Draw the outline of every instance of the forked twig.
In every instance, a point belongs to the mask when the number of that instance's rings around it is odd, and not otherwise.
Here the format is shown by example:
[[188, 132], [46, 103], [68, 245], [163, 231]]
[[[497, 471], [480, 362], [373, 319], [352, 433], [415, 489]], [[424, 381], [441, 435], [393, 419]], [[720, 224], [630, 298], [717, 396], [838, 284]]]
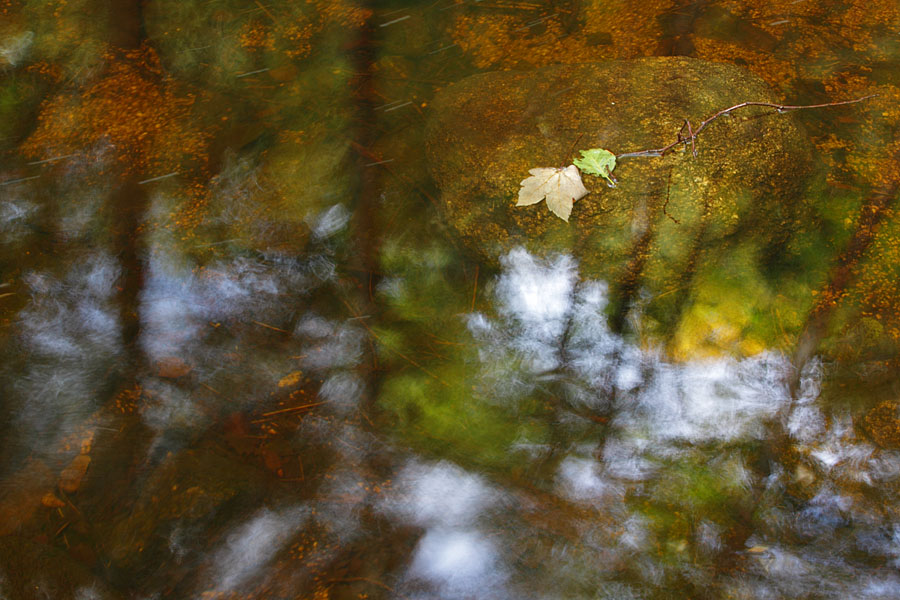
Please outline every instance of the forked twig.
[[[850, 100], [810, 105], [786, 105], [764, 102], [743, 102], [719, 111], [702, 121], [695, 130], [687, 118], [678, 133], [675, 141], [663, 147], [619, 154], [616, 159], [645, 156], [662, 157], [674, 150], [680, 144], [686, 145], [690, 144], [693, 156], [697, 155], [695, 141], [698, 136], [711, 122], [720, 117], [742, 108], [750, 106], [756, 106], [772, 108], [778, 113], [790, 112], [795, 110], [830, 107], [852, 104], [861, 102], [877, 96], [879, 94], [872, 94], [867, 96]], [[687, 128], [688, 136], [683, 138], [682, 133]]]

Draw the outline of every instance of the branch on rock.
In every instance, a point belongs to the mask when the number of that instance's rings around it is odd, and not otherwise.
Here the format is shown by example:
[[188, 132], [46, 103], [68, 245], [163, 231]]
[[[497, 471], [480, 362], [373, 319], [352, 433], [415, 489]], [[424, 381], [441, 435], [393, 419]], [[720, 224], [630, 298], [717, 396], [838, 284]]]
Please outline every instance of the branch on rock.
[[[684, 123], [678, 133], [675, 141], [663, 147], [619, 154], [616, 159], [647, 156], [654, 157], [662, 157], [676, 149], [680, 145], [686, 146], [690, 145], [692, 154], [696, 157], [697, 153], [695, 141], [699, 134], [712, 122], [718, 118], [729, 114], [744, 107], [755, 106], [773, 108], [776, 113], [781, 113], [805, 109], [832, 107], [857, 103], [873, 98], [879, 94], [873, 94], [867, 96], [850, 100], [810, 105], [783, 105], [765, 102], [743, 102], [719, 111], [700, 123], [698, 127], [694, 128], [689, 120], [685, 119]], [[684, 135], [686, 129], [687, 135]]]

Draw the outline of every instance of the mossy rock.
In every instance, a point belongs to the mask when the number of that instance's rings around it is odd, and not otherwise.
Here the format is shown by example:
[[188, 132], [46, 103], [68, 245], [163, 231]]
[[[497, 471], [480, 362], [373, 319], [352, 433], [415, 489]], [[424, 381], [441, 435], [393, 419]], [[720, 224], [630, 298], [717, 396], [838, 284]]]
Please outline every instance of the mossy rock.
[[695, 126], [717, 111], [744, 101], [778, 102], [770, 88], [756, 76], [737, 66], [680, 57], [659, 57], [624, 61], [554, 66], [527, 72], [510, 71], [485, 73], [469, 77], [439, 92], [433, 101], [426, 141], [431, 173], [441, 191], [439, 203], [448, 223], [470, 250], [489, 263], [519, 244], [539, 253], [571, 252], [581, 259], [582, 273], [598, 276], [618, 275], [630, 260], [644, 252], [646, 268], [667, 271], [689, 268], [691, 249], [744, 234], [763, 235], [767, 245], [763, 252], [776, 256], [787, 244], [802, 215], [801, 193], [811, 165], [807, 139], [792, 114], [779, 114], [771, 109], [748, 107], [712, 122], [697, 139], [695, 157], [689, 147], [666, 156], [621, 158], [615, 170], [618, 186], [611, 190], [600, 177], [582, 176], [591, 194], [576, 202], [569, 224], [552, 215], [543, 203], [525, 207], [515, 207], [519, 185], [531, 168], [570, 165], [574, 149], [601, 147], [618, 154], [661, 147], [675, 140], [686, 118]]

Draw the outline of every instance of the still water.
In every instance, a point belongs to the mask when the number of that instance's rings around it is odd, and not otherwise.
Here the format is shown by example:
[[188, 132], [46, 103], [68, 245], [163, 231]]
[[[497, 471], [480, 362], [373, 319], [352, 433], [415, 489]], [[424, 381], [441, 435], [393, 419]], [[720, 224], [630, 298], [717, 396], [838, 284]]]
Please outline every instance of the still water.
[[[427, 2], [328, 0], [0, 0], [0, 599], [427, 599], [900, 598], [900, 353], [900, 215], [900, 7], [895, 0], [794, 1], [442, 0]], [[600, 146], [620, 155], [674, 143], [667, 156], [619, 156], [615, 189], [591, 174], [566, 223], [540, 203], [516, 207], [517, 190], [532, 168], [565, 167], [579, 151]], [[828, 104], [872, 96], [857, 103], [789, 111], [749, 106], [694, 130], [715, 112], [746, 101], [793, 105]]]

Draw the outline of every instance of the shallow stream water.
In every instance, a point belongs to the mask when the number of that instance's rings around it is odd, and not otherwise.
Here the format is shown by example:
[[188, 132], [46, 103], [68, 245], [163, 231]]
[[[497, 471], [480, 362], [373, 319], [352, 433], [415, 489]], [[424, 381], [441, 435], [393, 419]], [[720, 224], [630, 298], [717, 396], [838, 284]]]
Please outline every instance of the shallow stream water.
[[[0, 599], [358, 599], [900, 598], [900, 282], [900, 135], [900, 6], [896, 1], [460, 0], [369, 2], [346, 0], [0, 0]], [[482, 223], [454, 213], [448, 190], [437, 183], [445, 163], [481, 166], [486, 146], [444, 147], [435, 142], [436, 96], [473, 74], [678, 55], [738, 66], [766, 84], [779, 105], [827, 104], [878, 94], [855, 104], [769, 114], [757, 126], [788, 118], [802, 134], [804, 154], [757, 159], [803, 166], [793, 188], [740, 199], [740, 211], [723, 216], [712, 208], [735, 198], [676, 203], [672, 171], [659, 201], [610, 191], [595, 191], [574, 203], [572, 223], [592, 204], [619, 216], [606, 243], [584, 250], [530, 240], [492, 251], [512, 230], [487, 217]], [[698, 155], [722, 140], [729, 117], [710, 124], [695, 141]], [[711, 114], [659, 114], [645, 101], [646, 122], [699, 123]], [[692, 148], [684, 143], [676, 160], [689, 162]], [[492, 116], [473, 112], [462, 128]], [[581, 136], [558, 142], [575, 150]]]

